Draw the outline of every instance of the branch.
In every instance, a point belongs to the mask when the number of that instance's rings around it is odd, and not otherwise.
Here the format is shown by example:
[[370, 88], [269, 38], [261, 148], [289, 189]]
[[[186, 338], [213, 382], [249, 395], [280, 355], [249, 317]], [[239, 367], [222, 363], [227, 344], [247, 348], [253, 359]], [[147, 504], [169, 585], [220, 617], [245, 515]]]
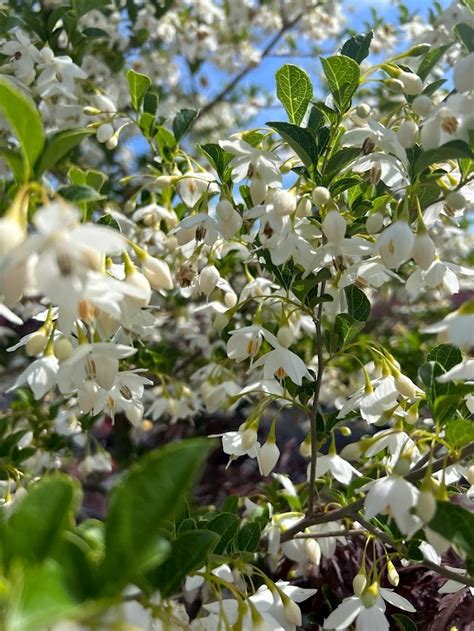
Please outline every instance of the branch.
[[[437, 573], [443, 577], [457, 582], [467, 586], [474, 587], [474, 579], [467, 575], [459, 574], [444, 567], [438, 565], [426, 559], [424, 559], [418, 563]], [[356, 519], [366, 530], [391, 547], [397, 549], [396, 544], [391, 539], [391, 538], [382, 531], [375, 527], [367, 520], [359, 515], [357, 515]]]
[[197, 117], [198, 118], [207, 113], [228, 96], [246, 75], [260, 64], [265, 57], [267, 57], [275, 46], [281, 39], [285, 33], [296, 25], [300, 21], [304, 14], [304, 12], [300, 12], [291, 20], [283, 23], [282, 27], [280, 29], [261, 52], [260, 55], [260, 62], [256, 63], [250, 63], [246, 66], [226, 85], [224, 89], [220, 92], [210, 101], [199, 110]]
[[[335, 521], [349, 517], [357, 519], [356, 515], [363, 507], [365, 498], [361, 498], [341, 508], [316, 515], [304, 517], [294, 526], [286, 531], [282, 534], [281, 541], [284, 542], [293, 539], [295, 535], [303, 531], [310, 526]], [[448, 458], [444, 456], [433, 462], [431, 466], [432, 474], [462, 459], [474, 454], [474, 441], [464, 447], [457, 456], [452, 456]], [[420, 481], [424, 476], [430, 465], [428, 463], [425, 467], [411, 470], [404, 478], [410, 482]]]
[[[315, 382], [313, 402], [310, 417], [311, 447], [311, 455], [309, 484], [308, 507], [308, 517], [314, 516], [315, 502], [315, 485], [318, 443], [317, 436], [317, 417], [321, 387], [324, 369], [323, 358], [323, 352], [322, 329], [321, 324], [323, 305], [322, 301], [318, 304], [317, 315], [315, 322], [317, 355], [318, 361], [317, 374]], [[322, 298], [325, 290], [325, 280], [321, 284], [319, 293]]]

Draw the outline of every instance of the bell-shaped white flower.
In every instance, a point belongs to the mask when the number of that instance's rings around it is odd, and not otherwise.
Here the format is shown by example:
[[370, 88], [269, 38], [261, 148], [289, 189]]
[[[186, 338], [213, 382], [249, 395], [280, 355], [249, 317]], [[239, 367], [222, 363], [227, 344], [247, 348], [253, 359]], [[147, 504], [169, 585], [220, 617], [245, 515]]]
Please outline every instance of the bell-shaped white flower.
[[322, 230], [329, 244], [334, 245], [338, 245], [343, 241], [345, 234], [347, 225], [345, 220], [337, 210], [331, 210], [324, 219], [322, 223]]
[[414, 241], [414, 235], [407, 222], [402, 220], [398, 220], [390, 225], [382, 232], [377, 241], [376, 246], [386, 267], [390, 269], [396, 269], [411, 257]]
[[169, 290], [173, 288], [173, 282], [169, 268], [166, 262], [160, 259], [147, 255], [142, 261], [142, 267], [143, 273], [150, 284], [155, 289], [165, 289]]
[[454, 66], [453, 75], [453, 80], [455, 87], [458, 92], [469, 92], [474, 90], [474, 52], [470, 52], [467, 56], [459, 58]]
[[212, 292], [215, 288], [220, 278], [219, 272], [215, 266], [211, 264], [204, 267], [201, 271], [199, 275], [198, 284], [199, 291], [208, 297], [209, 297]]
[[430, 267], [434, 260], [436, 255], [436, 248], [434, 242], [426, 231], [425, 233], [417, 234], [414, 240], [414, 243], [411, 255], [416, 264], [426, 270]]
[[36, 400], [40, 399], [56, 385], [59, 363], [56, 357], [52, 354], [47, 354], [42, 357], [32, 362], [18, 377], [14, 383], [6, 392], [12, 391], [26, 384], [30, 387]]
[[413, 512], [417, 504], [420, 492], [415, 486], [403, 478], [397, 475], [391, 475], [368, 483], [364, 488], [368, 490], [364, 504], [364, 508], [367, 519], [373, 518], [376, 514], [388, 511], [393, 517], [397, 526], [402, 533], [408, 536], [412, 535], [421, 527], [423, 522]]

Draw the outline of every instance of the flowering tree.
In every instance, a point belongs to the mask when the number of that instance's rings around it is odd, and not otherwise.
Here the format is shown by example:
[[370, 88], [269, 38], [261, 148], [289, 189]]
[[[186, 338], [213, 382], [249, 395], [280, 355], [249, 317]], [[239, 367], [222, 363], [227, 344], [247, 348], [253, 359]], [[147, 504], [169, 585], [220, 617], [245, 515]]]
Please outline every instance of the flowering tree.
[[[7, 630], [92, 629], [294, 630], [304, 628], [372, 630], [438, 628], [465, 621], [463, 609], [474, 587], [474, 425], [474, 309], [470, 219], [474, 198], [474, 6], [472, 0], [435, 8], [424, 26], [401, 5], [399, 25], [386, 25], [375, 13], [366, 33], [343, 32], [341, 7], [336, 2], [199, 2], [80, 0], [24, 3], [11, 0], [0, 11], [1, 48], [0, 101], [1, 124], [0, 281], [3, 383], [0, 424], [2, 623]], [[212, 450], [228, 455], [229, 470], [242, 466], [239, 492], [200, 501], [191, 493]], [[320, 74], [313, 79], [299, 65], [284, 63], [275, 74], [276, 117], [273, 96], [244, 81], [272, 54], [319, 57]], [[440, 598], [431, 619], [424, 618], [409, 572], [420, 567]], [[271, 113], [265, 126], [241, 131], [265, 103]], [[181, 423], [193, 437], [169, 442], [159, 434]], [[89, 494], [108, 491], [107, 511], [91, 510]], [[218, 90], [208, 80], [219, 72], [223, 78]], [[251, 485], [241, 491], [247, 470]], [[328, 40], [315, 49], [310, 40]]]

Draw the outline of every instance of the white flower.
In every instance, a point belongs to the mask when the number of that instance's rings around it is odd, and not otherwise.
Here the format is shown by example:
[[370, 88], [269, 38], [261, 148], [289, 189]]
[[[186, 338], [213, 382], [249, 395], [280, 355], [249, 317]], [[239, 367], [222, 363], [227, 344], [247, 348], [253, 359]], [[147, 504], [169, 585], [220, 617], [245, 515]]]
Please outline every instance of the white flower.
[[452, 94], [447, 100], [442, 102], [438, 107], [434, 108], [429, 117], [425, 120], [421, 130], [421, 144], [425, 150], [434, 149], [452, 140], [459, 139], [469, 143], [469, 131], [474, 129], [474, 96], [465, 94]]
[[399, 141], [403, 148], [409, 148], [413, 146], [416, 142], [419, 130], [417, 125], [414, 121], [410, 120], [405, 120], [400, 126], [397, 132], [397, 137]]
[[164, 260], [147, 255], [142, 262], [143, 273], [150, 284], [155, 289], [165, 289], [169, 290], [173, 288], [173, 282], [168, 264]]
[[470, 381], [474, 381], [474, 359], [465, 358], [461, 363], [454, 366], [444, 374], [436, 378], [436, 380], [441, 383], [446, 383], [455, 380]]
[[205, 296], [209, 297], [212, 292], [215, 288], [220, 277], [219, 271], [217, 269], [214, 265], [206, 265], [201, 271], [199, 275], [198, 284], [199, 290], [206, 295]]
[[280, 451], [276, 443], [274, 438], [269, 437], [259, 450], [257, 459], [261, 475], [265, 477], [269, 475], [275, 467], [280, 455]]
[[28, 35], [19, 29], [15, 29], [12, 34], [15, 38], [3, 44], [0, 49], [1, 53], [9, 57], [11, 66], [16, 77], [28, 85], [35, 79], [35, 64], [40, 63], [42, 59], [40, 52], [31, 41]]
[[396, 475], [392, 475], [370, 482], [362, 488], [368, 489], [364, 504], [364, 508], [367, 519], [373, 518], [376, 514], [388, 511], [393, 517], [400, 531], [406, 535], [411, 536], [421, 527], [423, 522], [415, 515], [411, 512], [417, 505], [419, 497], [419, 492], [417, 488], [405, 479]]
[[440, 322], [424, 328], [422, 333], [444, 333], [450, 343], [463, 348], [469, 348], [474, 346], [474, 300], [470, 300], [454, 313], [450, 314]]
[[55, 386], [59, 367], [59, 363], [57, 359], [54, 355], [47, 355], [34, 361], [19, 375], [15, 382], [6, 392], [12, 391], [25, 384], [28, 384], [33, 392], [36, 400], [40, 399], [50, 390]]
[[211, 193], [217, 190], [215, 179], [211, 174], [204, 172], [187, 171], [185, 174], [180, 177], [176, 185], [176, 189], [186, 205], [191, 208], [194, 206], [205, 192]]
[[340, 605], [336, 608], [324, 622], [323, 629], [333, 630], [334, 629], [348, 629], [355, 620], [355, 624], [356, 631], [389, 631], [389, 624], [385, 615], [385, 600], [394, 606], [406, 611], [412, 612], [416, 611], [409, 601], [387, 588], [379, 588], [378, 584], [374, 590], [374, 586], [369, 587], [360, 597], [355, 596], [344, 599]]
[[[329, 471], [334, 478], [345, 485], [349, 484], [354, 475], [361, 476], [361, 473], [355, 469], [352, 465], [335, 453], [333, 454], [330, 453], [326, 455], [318, 455], [316, 463], [316, 477], [320, 477]], [[308, 474], [309, 472], [309, 466], [308, 468]]]
[[427, 233], [416, 235], [414, 242], [412, 253], [412, 257], [416, 264], [423, 268], [425, 270], [429, 269], [435, 258], [436, 254], [436, 248], [432, 239]]
[[460, 59], [454, 64], [453, 79], [455, 87], [458, 92], [469, 92], [474, 90], [474, 52], [471, 52], [466, 56]]
[[41, 52], [44, 63], [38, 66], [42, 70], [37, 81], [37, 85], [39, 93], [43, 99], [54, 97], [63, 96], [71, 100], [77, 100], [75, 93], [75, 81], [78, 79], [87, 79], [87, 74], [80, 67], [75, 64], [69, 56], [59, 56], [55, 57], [50, 48], [44, 47]]
[[326, 237], [329, 244], [334, 245], [338, 245], [343, 241], [346, 230], [346, 222], [337, 210], [331, 210], [324, 219], [321, 226], [323, 232]]
[[180, 246], [184, 245], [194, 240], [199, 243], [202, 242], [208, 245], [213, 245], [219, 236], [218, 224], [215, 220], [204, 213], [200, 213], [186, 217], [182, 220], [177, 228], [173, 230], [171, 234], [176, 234], [177, 241]]
[[254, 363], [253, 370], [263, 365], [263, 371], [264, 379], [270, 379], [274, 377], [281, 380], [288, 376], [296, 385], [302, 385], [302, 379], [305, 378], [313, 382], [313, 377], [309, 372], [306, 365], [300, 357], [288, 349], [276, 343], [273, 350], [265, 354]]
[[257, 354], [262, 342], [263, 328], [255, 325], [240, 328], [230, 331], [230, 336], [227, 342], [227, 354], [229, 358], [239, 362], [243, 361], [249, 357], [254, 358]]
[[421, 78], [416, 74], [411, 72], [401, 71], [397, 78], [403, 85], [403, 90], [405, 94], [415, 96], [420, 95], [423, 90], [423, 82]]
[[279, 186], [281, 182], [281, 175], [277, 163], [277, 158], [275, 154], [269, 151], [262, 151], [253, 147], [248, 143], [237, 137], [233, 140], [227, 141], [220, 141], [219, 143], [222, 148], [235, 156], [230, 163], [232, 170], [232, 179], [237, 182], [257, 173], [262, 181], [269, 186]]
[[395, 269], [410, 258], [414, 242], [414, 235], [407, 222], [399, 220], [390, 225], [382, 232], [377, 241], [376, 248], [379, 252], [386, 267], [390, 269]]

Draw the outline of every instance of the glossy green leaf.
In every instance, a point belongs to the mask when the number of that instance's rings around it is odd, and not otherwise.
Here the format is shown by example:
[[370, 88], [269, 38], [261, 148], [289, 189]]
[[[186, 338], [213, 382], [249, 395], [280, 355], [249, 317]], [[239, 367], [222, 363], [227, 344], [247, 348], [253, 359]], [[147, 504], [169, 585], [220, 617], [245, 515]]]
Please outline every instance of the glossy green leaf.
[[338, 314], [335, 319], [334, 326], [334, 333], [338, 342], [338, 348], [342, 347], [348, 343], [356, 337], [364, 327], [364, 322], [356, 320], [355, 318], [348, 314]]
[[143, 102], [145, 96], [151, 84], [150, 78], [146, 75], [138, 73], [133, 70], [129, 70], [127, 73], [127, 78], [132, 106], [135, 110], [139, 110]]
[[474, 154], [466, 143], [461, 140], [454, 140], [440, 146], [440, 147], [423, 152], [416, 161], [414, 167], [414, 173], [419, 174], [432, 164], [441, 163], [451, 160], [461, 158], [465, 158], [474, 159]]
[[217, 533], [207, 530], [194, 530], [181, 533], [176, 540], [172, 542], [170, 556], [165, 562], [147, 575], [147, 580], [154, 589], [159, 591], [163, 598], [168, 598], [179, 590], [186, 576], [198, 570], [206, 563], [208, 555], [212, 552], [219, 538]]
[[340, 53], [355, 60], [359, 64], [369, 55], [371, 42], [373, 38], [373, 31], [366, 32], [368, 33], [355, 35], [345, 42], [341, 49]]
[[474, 421], [467, 419], [453, 419], [446, 424], [446, 430], [445, 428], [447, 442], [452, 446], [456, 448], [462, 447], [474, 441]]
[[345, 293], [348, 306], [348, 312], [356, 321], [365, 322], [368, 318], [370, 314], [370, 302], [364, 292], [353, 284], [343, 289]]
[[45, 477], [29, 488], [28, 492], [8, 521], [5, 532], [6, 540], [6, 553], [9, 560], [17, 557], [29, 562], [38, 562], [44, 560], [55, 548], [64, 529], [71, 525], [74, 513], [78, 505], [81, 494], [79, 484], [70, 477], [62, 474], [53, 474]]
[[36, 174], [38, 178], [43, 172], [52, 168], [87, 136], [94, 135], [95, 131], [91, 129], [73, 129], [59, 132], [48, 138], [43, 152], [35, 169]]
[[192, 125], [197, 115], [197, 110], [184, 108], [180, 110], [177, 114], [174, 120], [172, 126], [174, 135], [177, 142], [188, 132]]
[[236, 515], [232, 513], [217, 513], [206, 525], [206, 529], [214, 532], [219, 535], [219, 540], [215, 548], [216, 554], [222, 554], [238, 533], [240, 522], [240, 518]]
[[106, 198], [98, 192], [95, 188], [85, 185], [71, 185], [69, 186], [61, 187], [57, 192], [65, 199], [75, 203], [99, 201]]
[[316, 163], [318, 158], [318, 147], [314, 137], [308, 129], [301, 128], [293, 124], [281, 122], [267, 122], [266, 125], [272, 128], [279, 133], [282, 138], [286, 141], [310, 171]]
[[277, 96], [287, 112], [290, 123], [299, 125], [303, 119], [313, 95], [313, 89], [311, 81], [308, 75], [304, 70], [293, 64], [285, 64], [276, 73], [276, 90]]
[[206, 157], [222, 181], [224, 179], [226, 169], [233, 156], [229, 153], [224, 151], [218, 144], [210, 143], [202, 145], [197, 145], [198, 147]]
[[237, 534], [235, 545], [235, 550], [241, 551], [254, 552], [259, 544], [261, 533], [261, 529], [259, 524], [255, 522], [248, 522], [242, 526]]
[[23, 180], [28, 180], [32, 174], [34, 166], [43, 149], [45, 142], [45, 134], [40, 114], [34, 102], [19, 88], [2, 74], [0, 78], [0, 111], [11, 128], [19, 143], [23, 161]]
[[427, 78], [431, 71], [449, 48], [450, 48], [450, 45], [442, 46], [430, 49], [424, 56], [418, 68], [417, 73], [424, 81]]
[[322, 66], [335, 104], [341, 112], [345, 112], [350, 105], [352, 97], [357, 89], [360, 78], [360, 71], [359, 66], [355, 60], [344, 55], [337, 55], [330, 57], [321, 59]]
[[160, 538], [160, 529], [179, 513], [196, 476], [212, 445], [208, 439], [193, 439], [179, 443], [174, 443], [146, 455], [134, 466], [128, 472], [111, 493], [105, 534], [106, 554], [103, 566], [103, 573], [107, 591], [112, 591], [112, 585], [118, 591], [135, 579], [149, 562], [155, 551]]
[[468, 52], [474, 52], [474, 29], [470, 25], [463, 23], [455, 25], [453, 29], [456, 36], [463, 45]]
[[474, 556], [474, 513], [460, 506], [450, 502], [437, 502], [437, 512], [428, 526], [451, 543], [459, 547], [468, 556]]
[[458, 347], [448, 344], [440, 344], [431, 350], [426, 357], [427, 361], [434, 361], [439, 363], [447, 371], [462, 361], [462, 353]]

